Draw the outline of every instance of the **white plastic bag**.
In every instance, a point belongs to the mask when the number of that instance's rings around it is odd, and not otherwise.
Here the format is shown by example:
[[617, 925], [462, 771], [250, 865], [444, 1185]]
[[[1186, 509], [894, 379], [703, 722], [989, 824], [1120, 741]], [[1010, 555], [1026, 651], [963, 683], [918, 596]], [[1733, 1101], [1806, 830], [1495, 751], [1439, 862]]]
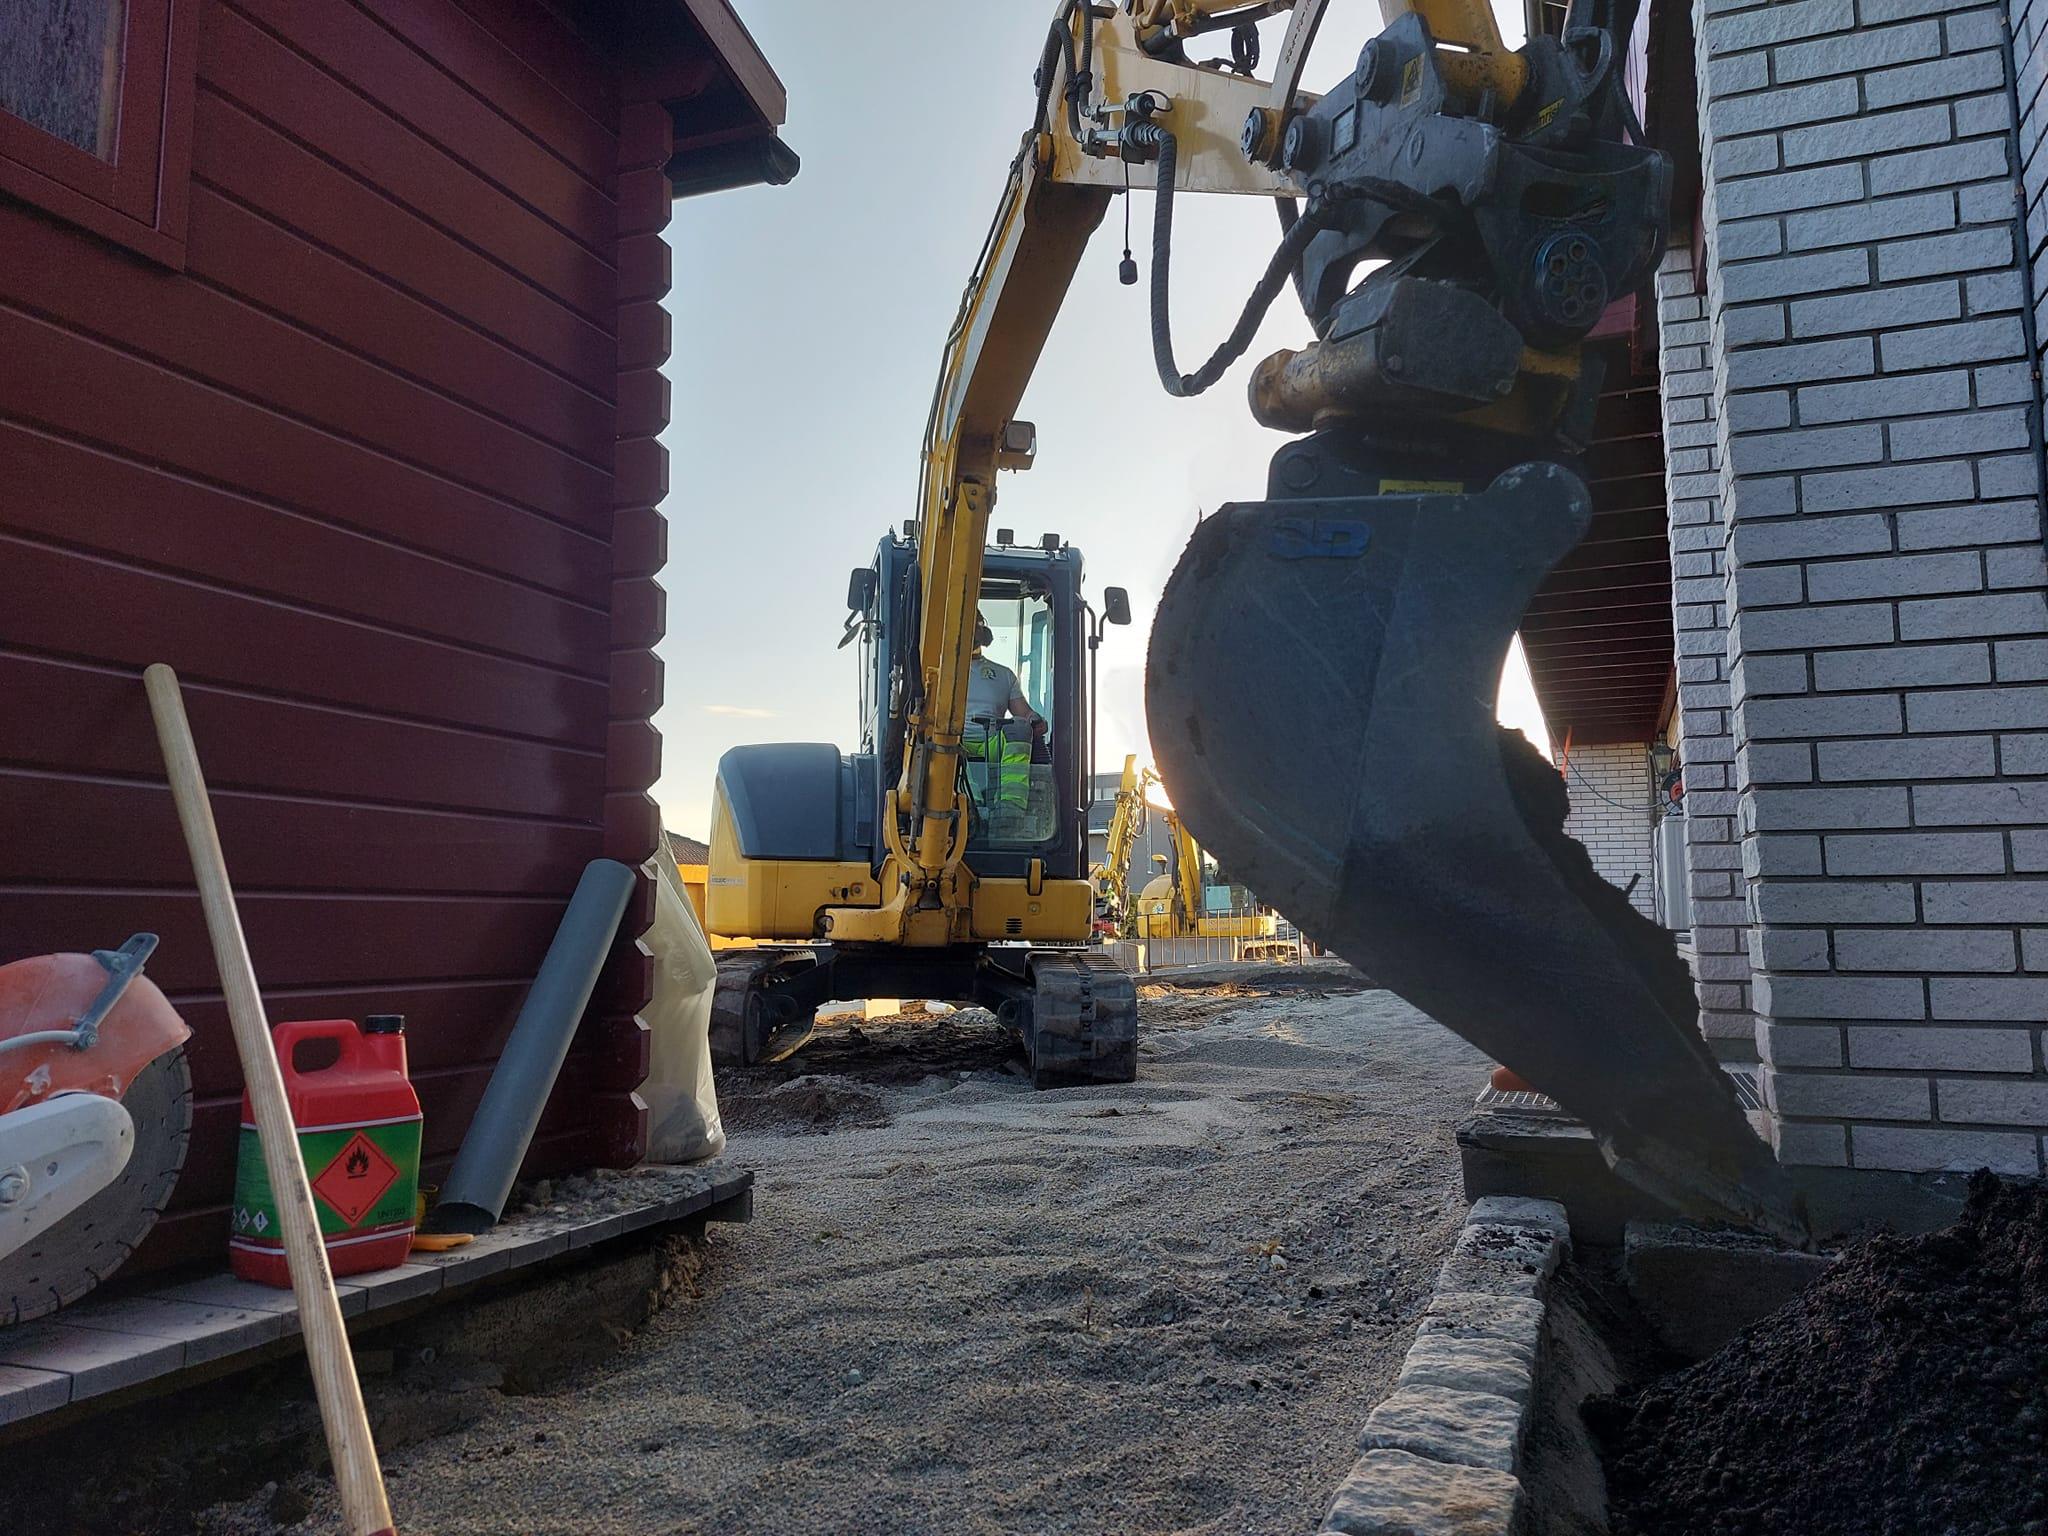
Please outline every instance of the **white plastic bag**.
[[716, 1101], [708, 1035], [717, 966], [672, 857], [664, 850], [645, 866], [657, 879], [655, 922], [645, 938], [655, 962], [653, 997], [641, 1015], [651, 1032], [650, 1070], [639, 1091], [649, 1108], [648, 1162], [688, 1163], [717, 1155], [727, 1145]]

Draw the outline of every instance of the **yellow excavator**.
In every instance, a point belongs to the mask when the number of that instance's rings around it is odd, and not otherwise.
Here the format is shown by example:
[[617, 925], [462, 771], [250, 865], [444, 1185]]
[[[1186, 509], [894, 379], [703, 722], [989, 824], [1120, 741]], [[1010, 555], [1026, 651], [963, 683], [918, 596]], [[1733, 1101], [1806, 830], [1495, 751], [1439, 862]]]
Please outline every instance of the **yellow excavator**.
[[[1583, 344], [1611, 301], [1643, 287], [1664, 249], [1671, 172], [1637, 124], [1622, 76], [1639, 0], [1571, 0], [1561, 33], [1507, 49], [1487, 0], [1379, 0], [1383, 22], [1339, 84], [1313, 100], [1299, 82], [1330, 0], [1059, 0], [1038, 64], [1032, 116], [950, 335], [928, 420], [916, 523], [850, 590], [849, 636], [873, 636], [878, 651], [870, 744], [847, 756], [828, 746], [736, 750], [720, 763], [707, 904], [713, 931], [767, 941], [723, 971], [713, 1030], [729, 1056], [779, 1048], [828, 997], [915, 995], [990, 1001], [1020, 1033], [1038, 1080], [1129, 1078], [1136, 1058], [1130, 983], [1089, 950], [1084, 794], [1058, 765], [1084, 734], [1078, 716], [971, 708], [993, 556], [987, 545], [997, 470], [1029, 465], [1036, 433], [1013, 415], [1085, 248], [1114, 194], [1131, 187], [1155, 190], [1149, 281], [1153, 354], [1169, 395], [1200, 394], [1245, 353], [1273, 300], [1291, 288], [1315, 339], [1257, 364], [1248, 385], [1254, 419], [1290, 436], [1272, 457], [1264, 499], [1227, 505], [1199, 525], [1163, 594], [1150, 639], [1145, 688], [1154, 755], [1182, 817], [1224, 864], [1319, 940], [1556, 1099], [1592, 1127], [1616, 1171], [1683, 1210], [1799, 1236], [1802, 1216], [1697, 1031], [1694, 988], [1667, 935], [1641, 918], [1562, 831], [1566, 796], [1554, 769], [1492, 719], [1503, 655], [1536, 584], [1586, 533], [1592, 506], [1574, 464], [1589, 440], [1601, 366]], [[1275, 200], [1281, 235], [1231, 334], [1193, 373], [1175, 361], [1169, 303], [1175, 196], [1187, 192], [1246, 192]], [[1045, 674], [1075, 679], [1101, 628], [1047, 570], [1005, 572], [998, 595], [1047, 616]], [[1038, 765], [1053, 829], [1038, 845], [1001, 829], [1032, 812]], [[1289, 16], [1269, 81], [1258, 78], [1260, 19]], [[1230, 57], [1197, 63], [1187, 49], [1227, 33]]]
[[1171, 810], [1160, 811], [1169, 829], [1169, 853], [1152, 855], [1160, 870], [1148, 881], [1137, 899], [1136, 934], [1147, 941], [1190, 939], [1233, 941], [1236, 953], [1246, 959], [1266, 958], [1280, 952], [1277, 915], [1256, 903], [1244, 887], [1209, 878], [1211, 865], [1181, 818]]
[[[1127, 882], [1131, 860], [1152, 810], [1146, 793], [1161, 780], [1151, 767], [1140, 769], [1136, 755], [1128, 755], [1106, 832], [1104, 857], [1089, 872], [1096, 889], [1098, 929], [1124, 938], [1154, 941], [1192, 938], [1238, 940], [1247, 959], [1279, 953], [1278, 916], [1256, 905], [1242, 887], [1208, 880], [1209, 864], [1182, 820], [1169, 808], [1158, 809], [1168, 829], [1170, 853], [1151, 856], [1160, 869], [1133, 899]], [[1210, 893], [1223, 892], [1228, 898], [1219, 906]]]
[[1139, 837], [1145, 829], [1149, 812], [1147, 792], [1160, 781], [1151, 767], [1140, 769], [1136, 754], [1127, 755], [1105, 834], [1104, 857], [1089, 870], [1096, 897], [1096, 931], [1124, 938], [1135, 936], [1134, 910], [1129, 888], [1129, 870]]

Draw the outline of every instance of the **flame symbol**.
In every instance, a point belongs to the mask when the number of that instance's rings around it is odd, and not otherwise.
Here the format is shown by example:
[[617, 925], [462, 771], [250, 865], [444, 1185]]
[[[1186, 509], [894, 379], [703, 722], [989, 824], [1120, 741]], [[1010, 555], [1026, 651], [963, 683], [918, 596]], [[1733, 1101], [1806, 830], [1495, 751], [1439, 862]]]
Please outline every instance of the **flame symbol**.
[[359, 1144], [352, 1148], [345, 1164], [346, 1175], [351, 1178], [358, 1178], [365, 1175], [369, 1168], [369, 1160], [362, 1146]]

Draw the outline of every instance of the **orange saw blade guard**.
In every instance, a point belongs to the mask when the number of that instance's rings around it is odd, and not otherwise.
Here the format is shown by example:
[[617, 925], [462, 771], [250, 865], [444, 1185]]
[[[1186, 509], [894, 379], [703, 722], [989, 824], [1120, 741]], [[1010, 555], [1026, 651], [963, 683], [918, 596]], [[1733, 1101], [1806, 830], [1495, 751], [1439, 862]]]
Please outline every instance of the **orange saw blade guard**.
[[[126, 967], [116, 964], [140, 947], [134, 939], [119, 952], [48, 954], [0, 966], [0, 1114], [67, 1092], [88, 1092], [119, 1100], [144, 1067], [188, 1039], [191, 1032], [154, 982], [140, 972], [140, 961], [154, 945], [154, 937]], [[88, 1045], [61, 1038], [9, 1047], [5, 1042], [40, 1033], [74, 1037], [82, 1021], [88, 1022]], [[102, 1006], [109, 989], [117, 989], [110, 1005]], [[91, 1018], [100, 1010], [95, 1029]]]

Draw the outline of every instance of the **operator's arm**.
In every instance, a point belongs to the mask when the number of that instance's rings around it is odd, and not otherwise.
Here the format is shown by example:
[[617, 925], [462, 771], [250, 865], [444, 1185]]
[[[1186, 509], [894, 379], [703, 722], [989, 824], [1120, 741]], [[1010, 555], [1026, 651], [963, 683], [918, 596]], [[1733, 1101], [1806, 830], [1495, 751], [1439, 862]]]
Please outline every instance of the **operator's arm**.
[[1016, 720], [1030, 724], [1035, 731], [1043, 731], [1046, 727], [1045, 721], [1031, 706], [1021, 687], [1016, 685], [1013, 678], [1012, 695], [1008, 703], [1009, 715]]

